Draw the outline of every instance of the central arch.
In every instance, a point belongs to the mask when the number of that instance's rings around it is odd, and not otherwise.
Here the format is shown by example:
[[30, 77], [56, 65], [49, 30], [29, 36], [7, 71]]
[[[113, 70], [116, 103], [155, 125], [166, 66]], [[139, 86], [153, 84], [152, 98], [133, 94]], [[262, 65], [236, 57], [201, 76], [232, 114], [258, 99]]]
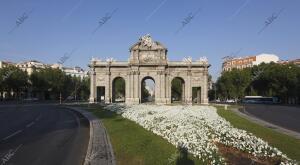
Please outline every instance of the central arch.
[[179, 77], [175, 77], [175, 79], [174, 77], [171, 83], [171, 103], [183, 103], [185, 100], [185, 82], [183, 78]]
[[141, 82], [141, 103], [151, 102], [154, 103], [155, 101], [155, 81], [152, 77], [148, 76], [147, 76], [143, 78]]
[[125, 102], [125, 79], [121, 77], [117, 77], [113, 79], [112, 86], [112, 102]]

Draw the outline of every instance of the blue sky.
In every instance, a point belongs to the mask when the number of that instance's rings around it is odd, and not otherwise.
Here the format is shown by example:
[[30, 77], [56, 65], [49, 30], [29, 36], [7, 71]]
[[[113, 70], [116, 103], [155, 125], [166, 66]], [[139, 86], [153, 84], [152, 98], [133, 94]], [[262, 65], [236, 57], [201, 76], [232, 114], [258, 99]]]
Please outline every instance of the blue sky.
[[[137, 41], [140, 36], [150, 33], [153, 39], [162, 43], [168, 48], [168, 56], [170, 60], [180, 60], [184, 57], [190, 56], [196, 59], [202, 56], [206, 56], [211, 64], [210, 72], [215, 79], [221, 70], [222, 57], [229, 55], [240, 50], [238, 56], [256, 55], [262, 53], [270, 53], [278, 55], [282, 60], [300, 58], [300, 20], [300, 0], [173, 0], [60, 0], [0, 0], [0, 60], [6, 60], [15, 62], [33, 59], [48, 63], [56, 63], [64, 54], [76, 50], [63, 65], [72, 66], [79, 66], [86, 68], [92, 56], [100, 58], [112, 57], [118, 60], [127, 60], [129, 56], [128, 48]], [[285, 9], [261, 34], [257, 33], [265, 24], [266, 19], [282, 9]], [[92, 35], [92, 31], [99, 25], [99, 21], [108, 13], [113, 11], [117, 10], [108, 21]], [[175, 33], [182, 24], [183, 20], [198, 9], [201, 11], [179, 32]], [[16, 25], [17, 19], [21, 17], [24, 12], [28, 12], [33, 9], [23, 23], [11, 33], [7, 33]]]

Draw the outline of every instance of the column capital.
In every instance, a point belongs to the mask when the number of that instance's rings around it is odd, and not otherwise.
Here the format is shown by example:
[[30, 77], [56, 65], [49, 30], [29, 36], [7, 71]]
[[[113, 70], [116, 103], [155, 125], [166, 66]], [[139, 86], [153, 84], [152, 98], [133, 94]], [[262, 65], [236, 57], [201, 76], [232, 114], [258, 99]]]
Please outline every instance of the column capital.
[[157, 71], [157, 75], [163, 75], [167, 73], [163, 70], [159, 70], [161, 71]]
[[135, 71], [131, 71], [131, 74], [134, 75], [139, 75], [140, 73], [140, 71], [136, 70]]
[[90, 70], [89, 73], [91, 75], [95, 75], [96, 73], [94, 70]]

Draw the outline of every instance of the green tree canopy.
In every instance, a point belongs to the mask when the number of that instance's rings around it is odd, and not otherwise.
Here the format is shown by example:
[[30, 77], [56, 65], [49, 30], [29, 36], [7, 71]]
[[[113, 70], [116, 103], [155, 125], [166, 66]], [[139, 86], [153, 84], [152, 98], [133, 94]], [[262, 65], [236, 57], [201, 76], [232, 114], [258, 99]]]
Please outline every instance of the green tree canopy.
[[246, 95], [278, 96], [283, 102], [288, 102], [289, 98], [299, 98], [300, 80], [300, 68], [295, 65], [290, 64], [286, 65], [278, 64], [275, 63], [265, 64], [264, 63], [259, 65], [252, 68], [247, 68], [240, 70], [234, 69], [231, 71], [224, 71], [218, 79], [216, 83], [218, 97], [223, 99], [240, 98]]
[[9, 67], [1, 68], [0, 71], [0, 88], [1, 92], [5, 91], [9, 91], [8, 93], [10, 96], [10, 91], [12, 91], [16, 94], [15, 97], [19, 97], [22, 92], [28, 87], [28, 78], [27, 73], [18, 68], [14, 66], [7, 66]]

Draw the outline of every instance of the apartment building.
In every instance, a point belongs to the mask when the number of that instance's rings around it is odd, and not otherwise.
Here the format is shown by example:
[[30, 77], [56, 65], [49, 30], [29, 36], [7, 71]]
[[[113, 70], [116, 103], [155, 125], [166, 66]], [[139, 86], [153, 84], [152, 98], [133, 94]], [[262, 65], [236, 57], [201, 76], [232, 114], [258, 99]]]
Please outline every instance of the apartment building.
[[279, 61], [279, 57], [273, 54], [259, 54], [261, 55], [243, 57], [233, 58], [229, 58], [225, 59], [223, 63], [222, 64], [222, 71], [229, 71], [235, 68], [237, 69], [241, 69], [246, 68], [253, 67], [254, 65], [258, 65], [262, 63], [268, 63], [273, 62], [277, 63]]

